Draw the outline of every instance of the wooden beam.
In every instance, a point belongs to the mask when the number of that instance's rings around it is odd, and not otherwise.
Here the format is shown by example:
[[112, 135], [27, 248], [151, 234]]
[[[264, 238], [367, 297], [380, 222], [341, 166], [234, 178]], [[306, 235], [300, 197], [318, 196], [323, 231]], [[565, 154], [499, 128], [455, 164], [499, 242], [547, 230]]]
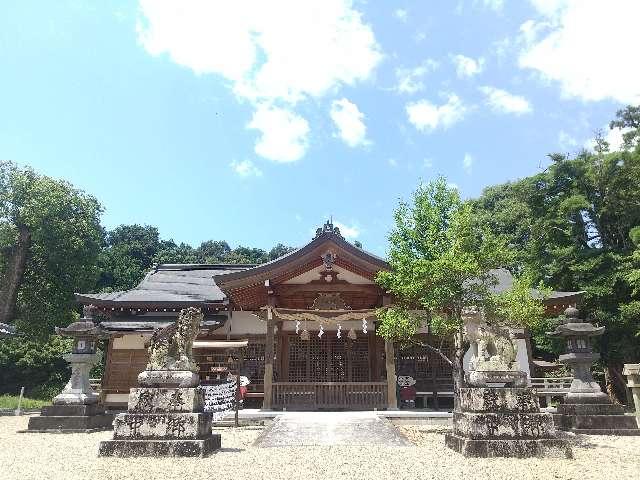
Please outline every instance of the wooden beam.
[[395, 354], [393, 342], [385, 340], [386, 371], [387, 381], [387, 387], [388, 403], [387, 410], [397, 410], [396, 383], [395, 358]]
[[280, 296], [291, 296], [299, 293], [334, 292], [343, 292], [367, 294], [377, 296], [382, 295], [383, 291], [380, 287], [374, 284], [359, 284], [337, 283], [318, 283], [296, 284], [282, 284], [274, 287], [276, 294]]
[[[274, 345], [274, 328], [275, 322], [271, 311], [269, 308], [267, 315], [267, 325], [265, 349], [265, 358], [264, 381], [263, 380], [264, 389], [263, 409], [270, 410], [272, 407], [272, 393], [273, 371], [273, 361], [274, 353], [273, 349]], [[268, 300], [268, 307], [275, 307], [275, 298], [273, 295], [269, 295]]]

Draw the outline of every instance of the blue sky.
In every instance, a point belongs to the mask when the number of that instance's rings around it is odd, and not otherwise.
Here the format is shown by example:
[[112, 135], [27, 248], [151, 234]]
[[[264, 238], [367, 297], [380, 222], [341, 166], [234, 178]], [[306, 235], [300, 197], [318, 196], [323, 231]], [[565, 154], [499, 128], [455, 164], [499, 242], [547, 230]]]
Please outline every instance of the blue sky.
[[[419, 183], [442, 173], [466, 197], [477, 196], [485, 186], [537, 173], [546, 165], [547, 152], [576, 152], [626, 104], [640, 102], [640, 68], [634, 58], [640, 3], [635, 0], [528, 0], [404, 1], [292, 0], [215, 2], [203, 1], [0, 1], [0, 157], [66, 180], [96, 196], [105, 207], [104, 224], [139, 223], [158, 226], [163, 237], [195, 244], [208, 239], [225, 239], [231, 243], [268, 248], [279, 242], [301, 246], [330, 214], [351, 240], [358, 239], [372, 252], [384, 254], [393, 211], [399, 198], [407, 198]], [[620, 132], [605, 132], [613, 145], [619, 144]]]

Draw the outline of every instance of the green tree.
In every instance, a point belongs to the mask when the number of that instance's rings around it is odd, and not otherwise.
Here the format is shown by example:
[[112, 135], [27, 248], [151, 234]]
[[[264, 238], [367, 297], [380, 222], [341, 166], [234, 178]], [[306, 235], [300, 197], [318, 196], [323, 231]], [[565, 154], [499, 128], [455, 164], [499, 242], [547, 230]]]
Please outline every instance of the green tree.
[[630, 129], [623, 134], [624, 148], [631, 149], [640, 145], [640, 106], [628, 106], [623, 109], [617, 111], [616, 116], [616, 120], [611, 121], [609, 126], [611, 129], [617, 128], [622, 129]]
[[28, 168], [20, 168], [11, 162], [0, 162], [0, 323], [15, 323], [23, 333], [40, 338], [46, 338], [56, 325], [66, 325], [71, 322], [76, 305], [73, 295], [75, 291], [85, 291], [94, 285], [97, 277], [96, 261], [103, 242], [103, 231], [100, 225], [101, 206], [95, 198], [75, 188], [66, 182], [40, 175]]
[[135, 287], [152, 265], [161, 248], [161, 244], [157, 227], [135, 225], [121, 225], [108, 232], [106, 238], [106, 244], [99, 257], [100, 276], [98, 282], [97, 289], [101, 291], [113, 291], [126, 290]]
[[390, 234], [389, 271], [381, 271], [375, 280], [393, 297], [393, 305], [378, 310], [379, 326], [376, 331], [388, 341], [410, 340], [425, 321], [429, 321], [433, 332], [441, 336], [453, 335], [455, 348], [453, 358], [449, 358], [435, 345], [424, 345], [440, 354], [452, 367], [456, 391], [463, 383], [463, 310], [468, 307], [506, 309], [508, 302], [495, 300], [492, 289], [497, 281], [492, 270], [507, 264], [511, 255], [503, 242], [486, 228], [474, 221], [471, 205], [467, 202], [462, 202], [456, 189], [448, 187], [444, 178], [440, 178], [417, 189], [410, 204], [401, 202], [394, 214], [395, 225]]
[[[622, 364], [640, 358], [640, 343], [634, 334], [640, 330], [640, 318], [638, 280], [640, 276], [640, 254], [636, 243], [640, 224], [640, 149], [609, 153], [607, 144], [601, 142], [594, 152], [582, 152], [574, 157], [556, 154], [550, 155], [552, 162], [544, 172], [521, 180], [487, 188], [475, 203], [474, 208], [477, 218], [495, 234], [503, 236], [516, 252], [514, 269], [531, 273], [533, 281], [543, 281], [557, 290], [585, 291], [582, 307], [585, 314], [606, 327], [605, 333], [599, 340], [602, 363], [610, 370], [609, 377], [616, 380], [620, 392], [623, 388]], [[633, 119], [639, 110], [630, 107], [618, 113], [619, 120], [612, 122], [612, 127], [628, 127], [637, 132], [638, 128]], [[539, 332], [534, 337], [537, 351], [558, 353], [553, 342], [547, 342]]]

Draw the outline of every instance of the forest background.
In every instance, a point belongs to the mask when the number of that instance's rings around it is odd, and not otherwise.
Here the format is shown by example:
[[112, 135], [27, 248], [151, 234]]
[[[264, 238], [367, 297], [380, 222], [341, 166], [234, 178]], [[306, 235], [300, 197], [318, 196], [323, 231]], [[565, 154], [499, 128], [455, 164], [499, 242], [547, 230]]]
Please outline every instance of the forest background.
[[[203, 263], [258, 264], [275, 259], [293, 249], [280, 243], [269, 250], [240, 246], [232, 249], [224, 240], [208, 240], [196, 247], [160, 237], [157, 227], [146, 225], [122, 225], [107, 232], [101, 224], [102, 207], [97, 199], [64, 181], [53, 179], [6, 161], [0, 163], [0, 322], [15, 325], [20, 333], [17, 337], [0, 339], [0, 393], [15, 393], [23, 385], [31, 397], [51, 399], [68, 377], [67, 364], [60, 356], [69, 348], [68, 342], [53, 334], [54, 326], [66, 326], [79, 316], [79, 308], [74, 299], [73, 292], [106, 292], [132, 289], [156, 263]], [[623, 149], [612, 152], [601, 135], [592, 151], [583, 150], [575, 155], [550, 154], [551, 164], [544, 171], [526, 178], [486, 188], [478, 198], [469, 200], [476, 220], [506, 241], [515, 258], [508, 268], [556, 290], [585, 292], [581, 310], [591, 319], [607, 328], [596, 346], [602, 356], [599, 367], [607, 382], [623, 389], [622, 364], [640, 360], [640, 107], [628, 107], [618, 112], [610, 127], [625, 129]], [[533, 334], [535, 356], [552, 360], [562, 348], [544, 334], [555, 320], [549, 319]]]

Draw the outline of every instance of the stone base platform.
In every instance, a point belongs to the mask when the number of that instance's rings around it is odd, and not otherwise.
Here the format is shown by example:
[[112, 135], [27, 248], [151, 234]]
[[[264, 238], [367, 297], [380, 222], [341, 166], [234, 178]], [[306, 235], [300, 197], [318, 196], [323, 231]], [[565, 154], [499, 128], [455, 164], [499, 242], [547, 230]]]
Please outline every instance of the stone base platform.
[[606, 403], [597, 404], [591, 403], [580, 404], [572, 403], [566, 403], [558, 406], [557, 412], [554, 416], [554, 421], [559, 429], [576, 433], [598, 435], [611, 435], [640, 436], [640, 429], [634, 416], [625, 415], [622, 406]]
[[537, 396], [530, 387], [469, 387], [460, 389], [459, 407], [453, 414], [453, 432], [446, 435], [445, 442], [448, 447], [468, 457], [513, 457], [517, 458], [540, 457], [553, 457], [572, 458], [571, 446], [567, 439], [558, 437], [551, 414], [540, 412]]
[[[212, 435], [212, 414], [203, 412], [203, 395], [199, 389], [188, 387], [143, 387], [130, 389], [127, 413], [119, 413], [113, 421], [114, 431], [113, 439], [100, 442], [99, 456], [110, 456], [131, 457], [136, 456], [203, 457], [220, 448], [221, 444], [220, 435]], [[169, 375], [166, 380], [172, 380]]]
[[102, 405], [94, 404], [89, 405], [56, 405], [46, 406], [42, 408], [40, 416], [34, 416], [29, 418], [28, 429], [21, 432], [34, 433], [89, 433], [97, 431], [111, 430], [114, 417], [112, 414], [106, 414]]
[[99, 447], [99, 456], [131, 457], [141, 456], [174, 457], [204, 457], [217, 450], [221, 447], [221, 435], [215, 434], [205, 439], [175, 440], [147, 440], [143, 439], [139, 440], [130, 439], [110, 440], [100, 442]]
[[482, 458], [503, 457], [523, 458], [538, 457], [573, 458], [572, 450], [568, 442], [564, 439], [553, 438], [539, 439], [471, 439], [452, 433], [445, 434], [445, 444], [453, 450], [467, 457], [478, 457]]

